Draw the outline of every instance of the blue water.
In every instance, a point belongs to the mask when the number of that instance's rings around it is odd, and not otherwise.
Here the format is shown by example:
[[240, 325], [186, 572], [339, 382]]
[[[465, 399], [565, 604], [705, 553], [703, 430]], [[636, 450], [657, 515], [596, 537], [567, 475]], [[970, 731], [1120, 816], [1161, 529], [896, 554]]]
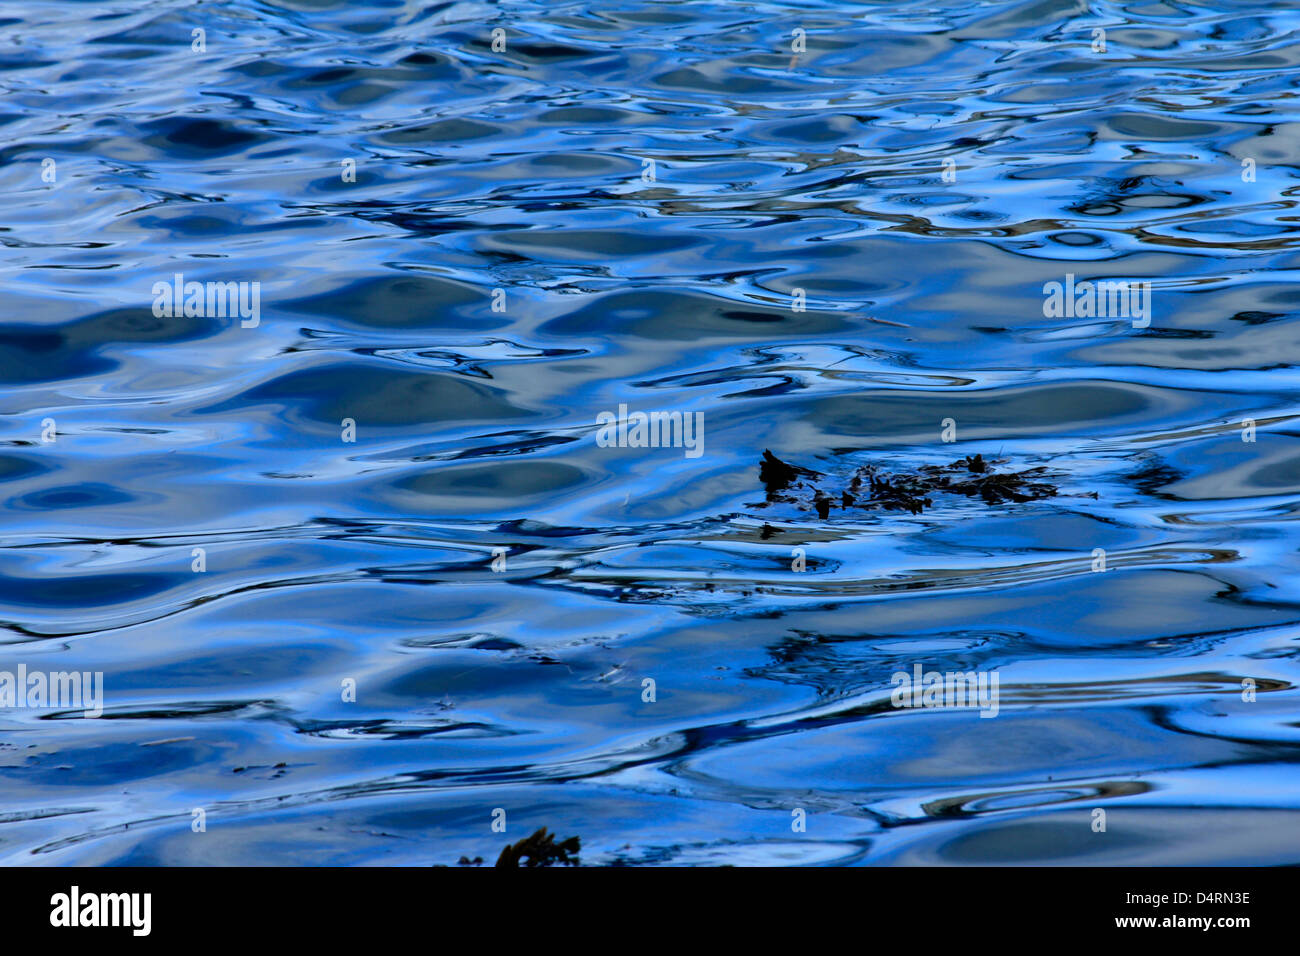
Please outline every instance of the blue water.
[[[1300, 139], [1300, 5], [1214, 2], [548, 3], [141, 2], [8, 4], [0, 25], [0, 254], [5, 308], [0, 343], [0, 669], [103, 672], [103, 716], [61, 708], [0, 710], [0, 862], [10, 864], [456, 864], [543, 827], [581, 838], [584, 864], [1300, 863], [1300, 556], [1300, 294], [1296, 290]], [[799, 465], [841, 475], [866, 462], [899, 471], [975, 454], [1052, 471], [1059, 496], [1016, 504], [940, 495], [921, 515], [765, 502], [757, 463], [765, 447]], [[915, 667], [999, 674], [1001, 711], [893, 707], [891, 675]], [[1044, 284], [1067, 279], [1150, 281], [1151, 319], [1045, 316]], [[703, 414], [703, 453], [602, 444], [597, 416], [627, 409]], [[259, 316], [156, 314], [154, 287], [184, 281], [259, 283]]]

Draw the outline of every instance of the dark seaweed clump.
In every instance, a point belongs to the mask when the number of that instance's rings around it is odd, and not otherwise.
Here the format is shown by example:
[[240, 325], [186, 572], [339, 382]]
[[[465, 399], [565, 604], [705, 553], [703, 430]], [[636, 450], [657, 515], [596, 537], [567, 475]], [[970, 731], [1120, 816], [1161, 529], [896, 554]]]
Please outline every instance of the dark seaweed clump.
[[580, 838], [575, 836], [557, 843], [554, 836], [543, 827], [528, 837], [506, 847], [502, 850], [495, 867], [543, 867], [558, 864], [569, 866], [579, 866]]
[[[559, 864], [567, 866], [577, 866], [581, 864], [577, 855], [580, 850], [580, 838], [575, 836], [557, 843], [554, 836], [544, 826], [529, 836], [503, 848], [496, 862], [495, 867], [517, 868], [521, 866], [530, 867], [544, 867]], [[485, 862], [481, 856], [474, 857], [460, 856], [458, 866], [480, 866]], [[435, 867], [445, 867], [447, 864], [435, 864]]]
[[825, 474], [785, 462], [765, 449], [760, 465], [760, 478], [767, 490], [767, 504], [780, 501], [814, 508], [822, 520], [827, 518], [832, 507], [901, 510], [916, 514], [933, 505], [933, 494], [946, 493], [979, 498], [990, 505], [1012, 502], [1023, 502], [1055, 496], [1059, 492], [1056, 486], [1040, 479], [1049, 471], [1042, 466], [1019, 471], [998, 472], [979, 453], [945, 465], [924, 465], [912, 471], [887, 472], [875, 465], [862, 466], [847, 480], [836, 481]]

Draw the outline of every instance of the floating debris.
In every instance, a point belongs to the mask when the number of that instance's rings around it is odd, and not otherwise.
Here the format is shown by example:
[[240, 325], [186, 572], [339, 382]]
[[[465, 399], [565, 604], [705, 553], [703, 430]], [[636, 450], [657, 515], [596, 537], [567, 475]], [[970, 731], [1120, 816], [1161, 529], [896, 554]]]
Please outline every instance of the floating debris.
[[[502, 850], [495, 867], [541, 867], [559, 864], [570, 866], [580, 865], [577, 856], [580, 850], [580, 839], [576, 836], [557, 843], [554, 836], [543, 827], [528, 837], [506, 847]], [[519, 861], [527, 859], [524, 864]]]
[[941, 492], [979, 498], [989, 505], [1036, 500], [1058, 495], [1058, 487], [1041, 479], [1049, 473], [1046, 467], [1038, 467], [1012, 472], [996, 472], [991, 466], [1000, 462], [987, 461], [981, 454], [966, 457], [947, 465], [926, 465], [909, 472], [889, 473], [872, 464], [858, 468], [844, 487], [828, 489], [833, 479], [819, 472], [783, 461], [765, 449], [760, 465], [760, 478], [767, 490], [767, 504], [786, 502], [815, 510], [822, 520], [828, 519], [832, 507], [901, 510], [916, 514], [933, 505], [933, 494]]
[[820, 477], [819, 473], [783, 462], [772, 454], [769, 450], [765, 450], [760, 465], [760, 480], [763, 481], [769, 493], [782, 490], [801, 477], [813, 478]]

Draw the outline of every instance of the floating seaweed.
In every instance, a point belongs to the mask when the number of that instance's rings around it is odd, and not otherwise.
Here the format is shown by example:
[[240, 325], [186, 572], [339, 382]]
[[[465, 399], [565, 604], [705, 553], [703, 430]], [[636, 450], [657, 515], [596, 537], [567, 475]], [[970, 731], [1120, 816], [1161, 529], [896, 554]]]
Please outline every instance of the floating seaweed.
[[780, 501], [815, 509], [820, 519], [828, 519], [832, 507], [898, 510], [919, 514], [933, 505], [933, 495], [940, 492], [980, 498], [989, 505], [1036, 500], [1058, 495], [1058, 487], [1042, 479], [1049, 473], [1044, 466], [1017, 471], [996, 471], [991, 467], [1002, 462], [985, 460], [980, 453], [945, 465], [924, 465], [912, 471], [888, 473], [875, 465], [860, 466], [842, 487], [829, 488], [836, 480], [824, 474], [783, 461], [766, 449], [760, 462], [760, 478], [767, 490], [767, 504]]
[[543, 827], [529, 836], [503, 848], [495, 866], [500, 867], [541, 867], [559, 864], [570, 866], [579, 866], [580, 838], [575, 836], [557, 843], [554, 836]]
[[777, 458], [769, 450], [765, 450], [760, 465], [760, 480], [763, 481], [769, 493], [785, 489], [792, 483], [803, 477], [811, 478], [820, 477], [820, 473], [786, 463]]

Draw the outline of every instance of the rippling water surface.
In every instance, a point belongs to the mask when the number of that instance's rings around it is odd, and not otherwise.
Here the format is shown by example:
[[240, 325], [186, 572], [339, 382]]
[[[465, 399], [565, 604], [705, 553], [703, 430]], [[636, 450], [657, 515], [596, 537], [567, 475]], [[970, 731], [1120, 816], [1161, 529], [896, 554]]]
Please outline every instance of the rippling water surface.
[[[492, 811], [505, 809], [510, 840], [541, 826], [582, 837], [584, 864], [1300, 863], [1297, 496], [1300, 491], [1300, 294], [1295, 290], [1300, 14], [1297, 4], [1159, 2], [609, 3], [128, 2], [7, 4], [0, 8], [0, 235], [5, 311], [0, 333], [0, 667], [104, 672], [104, 714], [12, 708], [0, 713], [0, 862], [76, 864], [411, 864], [496, 854]], [[871, 463], [896, 471], [976, 453], [1053, 471], [1060, 496], [1016, 504], [943, 496], [920, 515], [765, 503], [757, 465], [763, 449], [824, 472]], [[1001, 711], [893, 708], [891, 674], [923, 669], [998, 673]], [[1150, 326], [1113, 316], [1046, 317], [1043, 286], [1067, 277], [1151, 282]], [[596, 419], [619, 408], [703, 414], [703, 449], [602, 447]], [[155, 315], [155, 288], [180, 272], [186, 281], [260, 283], [260, 317]]]

